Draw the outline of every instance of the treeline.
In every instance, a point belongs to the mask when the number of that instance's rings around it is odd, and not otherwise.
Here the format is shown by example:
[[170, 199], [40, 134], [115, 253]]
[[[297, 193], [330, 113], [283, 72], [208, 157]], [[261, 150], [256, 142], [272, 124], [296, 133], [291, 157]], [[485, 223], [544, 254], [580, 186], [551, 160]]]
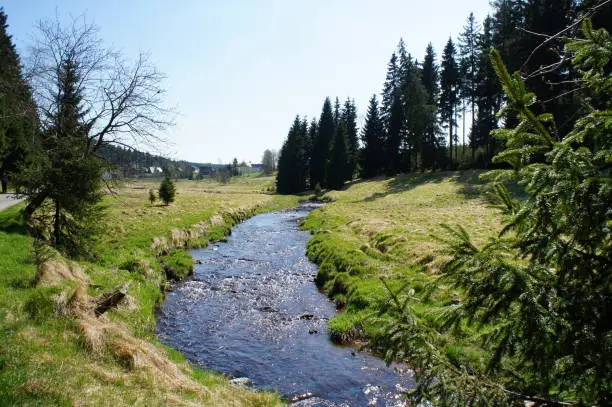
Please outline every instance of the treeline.
[[98, 151], [98, 155], [106, 161], [109, 171], [113, 177], [135, 177], [142, 176], [146, 174], [158, 174], [160, 177], [162, 174], [175, 178], [192, 178], [194, 170], [201, 165], [189, 163], [185, 161], [178, 161], [129, 148], [111, 145], [105, 145]]
[[[427, 47], [421, 61], [408, 53], [402, 38], [387, 65], [387, 72], [380, 99], [374, 94], [370, 100], [363, 128], [357, 130], [355, 102], [349, 99], [341, 110], [337, 98], [333, 109], [327, 97], [318, 121], [296, 118], [280, 153], [277, 190], [282, 193], [294, 193], [314, 188], [319, 183], [322, 187], [339, 188], [346, 181], [358, 176], [366, 178], [384, 174], [437, 169], [486, 168], [493, 166], [492, 159], [501, 149], [501, 143], [491, 136], [491, 131], [499, 127], [515, 125], [518, 121], [516, 113], [503, 109], [508, 103], [489, 58], [490, 49], [497, 49], [511, 72], [520, 72], [528, 87], [538, 95], [536, 113], [550, 113], [558, 124], [553, 133], [558, 140], [571, 130], [584, 104], [584, 95], [576, 91], [578, 74], [569, 63], [558, 58], [562, 38], [550, 38], [568, 27], [564, 34], [571, 35], [577, 28], [571, 24], [587, 12], [598, 9], [592, 18], [594, 25], [610, 30], [612, 23], [612, 7], [601, 0], [497, 0], [492, 2], [492, 12], [480, 24], [471, 12], [458, 38], [449, 38], [442, 51], [440, 63], [431, 42]], [[539, 46], [546, 40], [546, 46]]]

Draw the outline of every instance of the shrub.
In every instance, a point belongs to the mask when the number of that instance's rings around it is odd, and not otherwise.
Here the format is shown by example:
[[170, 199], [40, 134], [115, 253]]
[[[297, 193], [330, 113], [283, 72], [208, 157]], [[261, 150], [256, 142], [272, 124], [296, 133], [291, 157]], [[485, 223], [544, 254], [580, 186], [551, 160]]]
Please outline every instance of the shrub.
[[176, 193], [175, 185], [169, 177], [165, 177], [159, 188], [159, 198], [164, 202], [165, 206], [174, 201]]

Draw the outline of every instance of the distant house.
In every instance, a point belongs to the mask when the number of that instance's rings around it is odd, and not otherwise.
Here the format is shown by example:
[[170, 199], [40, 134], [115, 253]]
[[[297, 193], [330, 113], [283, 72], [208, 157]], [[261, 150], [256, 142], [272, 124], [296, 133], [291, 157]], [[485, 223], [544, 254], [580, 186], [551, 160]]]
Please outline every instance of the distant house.
[[251, 173], [258, 173], [263, 172], [263, 164], [258, 163], [256, 164], [251, 164]]

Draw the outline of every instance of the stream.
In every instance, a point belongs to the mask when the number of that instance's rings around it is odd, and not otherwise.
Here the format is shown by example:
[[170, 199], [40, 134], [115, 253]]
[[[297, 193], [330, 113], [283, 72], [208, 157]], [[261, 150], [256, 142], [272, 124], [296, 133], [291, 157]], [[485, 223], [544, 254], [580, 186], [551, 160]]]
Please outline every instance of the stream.
[[329, 339], [326, 323], [336, 312], [334, 303], [318, 290], [314, 282], [317, 268], [304, 254], [310, 234], [299, 229], [299, 221], [313, 208], [304, 206], [293, 210], [279, 211], [258, 215], [236, 226], [227, 242], [212, 244], [206, 248], [192, 251], [192, 256], [198, 261], [193, 278], [175, 286], [168, 294], [158, 317], [157, 333], [163, 342], [183, 352], [189, 360], [200, 367], [212, 369], [243, 380], [256, 388], [273, 390], [290, 399], [302, 395], [306, 399], [292, 404], [298, 406], [404, 406], [403, 393], [415, 387], [414, 378], [406, 367], [394, 366], [387, 367], [382, 360], [353, 348], [334, 345]]

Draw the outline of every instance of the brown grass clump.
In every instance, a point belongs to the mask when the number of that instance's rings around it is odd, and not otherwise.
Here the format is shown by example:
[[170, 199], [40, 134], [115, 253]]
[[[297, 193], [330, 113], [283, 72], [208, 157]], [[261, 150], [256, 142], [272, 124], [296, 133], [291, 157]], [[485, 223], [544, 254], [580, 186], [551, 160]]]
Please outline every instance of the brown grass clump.
[[216, 214], [210, 218], [210, 222], [212, 226], [222, 226], [226, 223], [225, 222], [222, 216], [218, 214]]
[[167, 255], [170, 251], [170, 246], [166, 237], [154, 237], [153, 242], [151, 246], [151, 249], [155, 252], [157, 256]]
[[77, 265], [57, 258], [48, 258], [38, 265], [35, 281], [36, 285], [41, 286], [55, 286], [59, 285], [64, 281], [72, 281], [84, 284], [88, 283], [89, 279]]
[[90, 315], [83, 315], [77, 322], [77, 326], [80, 330], [86, 348], [94, 354], [101, 355], [107, 352], [129, 373], [137, 373], [144, 372], [154, 379], [156, 387], [168, 390], [179, 390], [192, 392], [196, 394], [203, 395], [207, 392], [207, 388], [191, 379], [159, 349], [149, 343], [134, 337], [125, 327], [117, 323], [106, 321], [102, 318], [97, 318]]

